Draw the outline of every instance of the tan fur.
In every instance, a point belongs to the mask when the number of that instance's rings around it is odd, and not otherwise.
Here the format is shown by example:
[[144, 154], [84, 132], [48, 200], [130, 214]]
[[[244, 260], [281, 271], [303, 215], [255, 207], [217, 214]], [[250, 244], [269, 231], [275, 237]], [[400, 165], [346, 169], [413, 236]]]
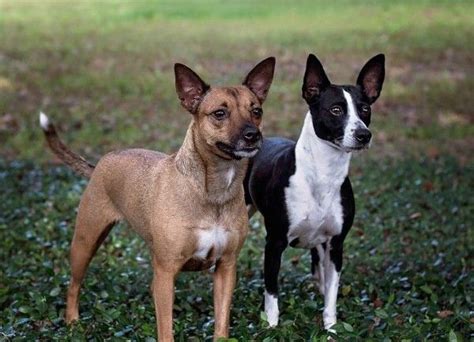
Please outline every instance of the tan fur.
[[67, 165], [80, 175], [90, 178], [90, 177], [95, 166], [88, 162], [84, 158], [70, 150], [59, 138], [56, 129], [53, 124], [49, 124], [43, 129], [45, 136], [46, 140], [51, 150]]
[[[67, 297], [66, 322], [71, 322], [79, 318], [78, 303], [79, 290], [89, 262], [117, 220], [125, 220], [145, 240], [150, 250], [154, 272], [152, 287], [157, 320], [158, 337], [160, 341], [173, 341], [172, 310], [174, 294], [174, 280], [180, 270], [201, 270], [216, 265], [214, 275], [215, 339], [228, 336], [229, 318], [231, 299], [236, 279], [236, 260], [248, 231], [247, 215], [242, 185], [247, 165], [247, 159], [233, 159], [215, 147], [217, 142], [232, 143], [248, 123], [259, 127], [261, 119], [251, 115], [251, 108], [261, 105], [261, 101], [246, 85], [230, 88], [211, 88], [203, 97], [188, 129], [182, 146], [177, 153], [170, 155], [143, 149], [131, 149], [109, 153], [101, 158], [91, 175], [90, 180], [80, 202], [71, 249], [71, 263], [72, 275]], [[226, 244], [218, 260], [214, 247], [210, 249], [205, 259], [197, 259], [193, 256], [198, 247], [199, 234], [214, 227], [223, 227], [226, 235]], [[216, 121], [211, 114], [225, 104], [230, 114], [228, 120]]]

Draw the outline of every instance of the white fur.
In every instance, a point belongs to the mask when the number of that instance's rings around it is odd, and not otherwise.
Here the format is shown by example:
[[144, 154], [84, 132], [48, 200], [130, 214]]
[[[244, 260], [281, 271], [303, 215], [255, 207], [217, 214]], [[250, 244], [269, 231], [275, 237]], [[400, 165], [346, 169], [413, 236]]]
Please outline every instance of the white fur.
[[314, 275], [319, 290], [324, 297], [324, 304], [323, 319], [325, 328], [329, 330], [336, 322], [336, 304], [339, 281], [339, 275], [336, 271], [334, 263], [330, 259], [330, 245], [324, 250], [321, 244], [329, 241], [331, 237], [341, 233], [343, 222], [343, 211], [341, 203], [340, 189], [348, 173], [351, 154], [316, 136], [310, 113], [307, 113], [301, 134], [295, 148], [295, 174], [290, 177], [289, 184], [285, 191], [289, 222], [288, 243], [299, 237], [299, 244], [295, 247], [310, 248], [316, 247], [319, 255], [320, 261]]
[[226, 174], [227, 186], [228, 189], [231, 185], [234, 179], [235, 175], [235, 169], [232, 165], [228, 170]]
[[265, 292], [265, 300], [264, 304], [265, 312], [267, 316], [267, 323], [268, 321], [270, 327], [274, 327], [278, 325], [279, 315], [278, 303], [278, 299], [276, 295], [271, 294], [266, 291]]
[[309, 112], [305, 119], [304, 125], [295, 150], [295, 163], [296, 169], [295, 174], [290, 177], [289, 184], [285, 191], [289, 220], [288, 243], [299, 237], [299, 243], [296, 247], [312, 248], [327, 241], [333, 236], [339, 234], [342, 229], [342, 209], [340, 198], [340, 188], [348, 173], [351, 154], [336, 148], [316, 136], [310, 114]]
[[328, 245], [324, 258], [325, 259], [321, 259], [320, 264], [324, 264], [324, 300], [323, 321], [325, 329], [329, 330], [332, 326], [336, 324], [336, 306], [340, 275], [336, 270], [333, 262], [331, 262], [329, 252], [330, 254], [330, 249]]
[[352, 148], [358, 145], [357, 141], [354, 136], [355, 130], [359, 128], [363, 128], [367, 129], [367, 127], [363, 121], [359, 117], [351, 95], [347, 91], [343, 90], [343, 94], [345, 99], [347, 103], [348, 117], [348, 121], [345, 127], [344, 131], [344, 135], [342, 143], [343, 147], [348, 148]]
[[199, 229], [198, 234], [198, 239], [197, 248], [194, 254], [194, 258], [205, 259], [209, 252], [211, 248], [215, 248], [214, 249], [216, 260], [220, 258], [227, 245], [228, 239], [228, 233], [226, 229], [222, 227], [218, 226], [214, 226], [208, 229]]
[[234, 156], [235, 155], [241, 158], [251, 158], [255, 156], [258, 152], [258, 149], [256, 149], [250, 152], [244, 151], [238, 151], [234, 152]]
[[40, 126], [41, 126], [43, 130], [47, 130], [50, 124], [48, 116], [42, 112], [40, 112], [39, 115]]

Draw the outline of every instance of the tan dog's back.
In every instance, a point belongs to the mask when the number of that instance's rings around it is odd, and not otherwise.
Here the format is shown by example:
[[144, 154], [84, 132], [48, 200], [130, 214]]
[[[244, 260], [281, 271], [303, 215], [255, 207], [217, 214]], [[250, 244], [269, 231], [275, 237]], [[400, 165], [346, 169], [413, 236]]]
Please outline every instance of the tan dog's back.
[[[166, 166], [171, 164], [165, 161], [171, 157], [163, 153], [144, 149], [126, 149], [109, 153], [102, 157], [95, 168], [85, 193], [93, 193], [95, 197], [100, 193], [102, 201], [98, 206], [113, 211], [118, 219], [125, 219], [134, 227], [142, 227], [137, 230], [143, 238], [151, 238], [145, 234], [145, 227], [150, 224], [146, 221], [152, 209], [151, 208], [157, 198], [160, 179]], [[97, 202], [96, 197], [93, 202]]]

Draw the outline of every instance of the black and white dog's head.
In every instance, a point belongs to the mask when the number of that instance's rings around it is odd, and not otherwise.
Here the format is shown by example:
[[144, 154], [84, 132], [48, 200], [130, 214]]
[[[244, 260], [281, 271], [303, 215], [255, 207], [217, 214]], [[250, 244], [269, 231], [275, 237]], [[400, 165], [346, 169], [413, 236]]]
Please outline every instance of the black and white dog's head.
[[383, 54], [377, 55], [369, 60], [361, 70], [357, 80], [356, 86], [346, 85], [342, 86], [331, 84], [325, 72], [321, 63], [315, 55], [311, 54], [308, 57], [302, 90], [302, 94], [309, 106], [316, 135], [331, 145], [347, 152], [363, 149], [369, 146], [372, 134], [368, 128], [371, 117], [371, 106], [380, 95], [385, 75], [385, 58]]

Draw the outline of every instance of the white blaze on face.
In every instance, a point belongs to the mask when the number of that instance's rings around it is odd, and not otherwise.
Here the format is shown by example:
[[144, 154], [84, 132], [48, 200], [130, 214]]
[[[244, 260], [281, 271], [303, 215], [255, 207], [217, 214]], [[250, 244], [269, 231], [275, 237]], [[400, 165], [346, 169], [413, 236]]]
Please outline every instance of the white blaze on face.
[[344, 147], [354, 147], [358, 144], [354, 136], [355, 130], [358, 128], [363, 128], [367, 129], [367, 127], [363, 121], [359, 118], [358, 113], [351, 95], [346, 91], [342, 90], [345, 99], [347, 103], [347, 112], [348, 120], [345, 127], [344, 132], [343, 142], [342, 143]]

